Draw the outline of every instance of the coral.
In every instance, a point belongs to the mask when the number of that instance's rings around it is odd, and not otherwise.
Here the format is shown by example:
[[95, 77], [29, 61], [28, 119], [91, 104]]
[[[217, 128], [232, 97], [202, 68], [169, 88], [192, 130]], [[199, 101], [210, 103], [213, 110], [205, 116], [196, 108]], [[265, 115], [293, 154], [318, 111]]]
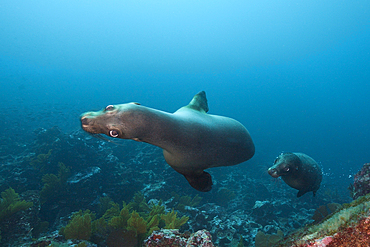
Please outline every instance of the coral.
[[73, 214], [72, 217], [71, 221], [69, 222], [65, 228], [62, 228], [60, 233], [67, 239], [89, 240], [92, 234], [92, 227], [91, 223], [94, 217], [93, 213], [92, 213], [88, 210], [84, 211], [84, 213], [81, 209], [79, 212]]
[[363, 196], [369, 193], [370, 193], [370, 163], [365, 163], [362, 168], [354, 177], [354, 181], [353, 185], [350, 186], [349, 189], [351, 191], [351, 195], [353, 199], [357, 199], [358, 197]]
[[144, 242], [144, 246], [147, 247], [164, 247], [171, 246], [175, 247], [186, 246], [188, 236], [184, 236], [184, 235], [178, 232], [178, 230], [168, 229], [163, 229], [159, 231], [154, 231]]
[[184, 224], [188, 221], [189, 217], [184, 216], [180, 218], [177, 218], [177, 212], [173, 212], [175, 211], [173, 209], [172, 211], [166, 214], [161, 216], [161, 219], [165, 221], [165, 229], [178, 229]]
[[3, 192], [1, 192], [1, 196], [2, 198], [0, 202], [0, 221], [1, 221], [5, 218], [9, 217], [15, 213], [19, 211], [22, 211], [27, 209], [33, 206], [33, 202], [21, 201], [18, 194], [11, 187]]
[[204, 230], [200, 230], [190, 235], [186, 233], [183, 234], [178, 232], [178, 230], [170, 229], [163, 229], [159, 231], [154, 231], [144, 242], [143, 246], [148, 247], [165, 247], [169, 246], [174, 247], [190, 247], [194, 246], [201, 247], [214, 247], [212, 240], [211, 235], [208, 231]]
[[204, 230], [199, 230], [190, 236], [187, 242], [187, 247], [193, 246], [208, 247], [213, 247], [212, 239], [211, 235], [208, 231]]

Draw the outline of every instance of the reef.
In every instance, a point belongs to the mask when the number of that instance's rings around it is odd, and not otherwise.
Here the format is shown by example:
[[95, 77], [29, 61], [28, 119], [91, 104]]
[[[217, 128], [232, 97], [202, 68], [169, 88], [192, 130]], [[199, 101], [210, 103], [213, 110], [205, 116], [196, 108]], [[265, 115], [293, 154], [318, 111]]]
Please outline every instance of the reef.
[[354, 179], [354, 183], [349, 186], [349, 189], [351, 193], [351, 195], [353, 199], [357, 199], [358, 197], [363, 196], [369, 193], [370, 193], [370, 163], [365, 163], [362, 168], [359, 172], [355, 174]]
[[[291, 232], [310, 224], [322, 224], [333, 211], [332, 203], [344, 205], [352, 200], [346, 187], [336, 181], [330, 183], [330, 177], [325, 177], [323, 185], [313, 201], [312, 196], [306, 195], [298, 200], [295, 196], [293, 190], [285, 184], [270, 178], [266, 171], [271, 160], [252, 159], [253, 172], [244, 165], [215, 168], [210, 171], [214, 180], [214, 189], [207, 193], [199, 194], [176, 172], [166, 164], [160, 149], [144, 143], [117, 140], [117, 145], [91, 136], [81, 131], [75, 131], [67, 134], [54, 127], [49, 129], [38, 129], [33, 133], [34, 137], [26, 140], [21, 144], [11, 143], [12, 139], [7, 139], [10, 148], [2, 149], [0, 160], [4, 165], [0, 167], [0, 188], [3, 192], [10, 187], [14, 188], [23, 200], [34, 203], [29, 209], [16, 213], [0, 225], [3, 237], [0, 246], [42, 246], [48, 243], [54, 246], [63, 246], [81, 245], [106, 247], [111, 246], [136, 246], [151, 238], [159, 239], [158, 235], [168, 233], [189, 240], [190, 236], [200, 231], [204, 240], [212, 236], [212, 244], [216, 246], [237, 247], [268, 244], [287, 237]], [[317, 237], [334, 236], [334, 231]], [[270, 154], [262, 154], [264, 158]]]
[[314, 247], [323, 246], [331, 247], [348, 246], [368, 246], [370, 238], [370, 193], [365, 196], [362, 196], [350, 203], [344, 204], [333, 213], [328, 215], [321, 223], [304, 227], [284, 238], [284, 240], [280, 241], [273, 246], [295, 246], [303, 247], [316, 246]]
[[211, 235], [208, 231], [204, 230], [200, 230], [192, 234], [188, 233], [181, 233], [177, 230], [169, 229], [163, 229], [159, 231], [154, 231], [144, 242], [144, 247], [165, 247], [169, 246], [178, 247], [190, 247], [194, 246], [201, 247], [214, 247]]

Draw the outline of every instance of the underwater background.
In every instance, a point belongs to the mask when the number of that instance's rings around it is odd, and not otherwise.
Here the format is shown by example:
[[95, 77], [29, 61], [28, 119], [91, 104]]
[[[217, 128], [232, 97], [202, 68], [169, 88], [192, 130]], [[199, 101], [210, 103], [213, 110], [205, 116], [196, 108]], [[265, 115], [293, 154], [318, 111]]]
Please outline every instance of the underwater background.
[[[239, 211], [249, 212], [250, 220], [261, 225], [233, 231], [228, 240], [215, 227], [219, 222], [203, 220], [200, 224], [190, 212], [181, 212], [189, 217], [187, 229], [194, 230], [208, 228], [219, 246], [229, 246], [241, 237], [251, 245], [257, 230], [269, 225], [290, 231], [307, 223], [317, 206], [330, 202], [344, 203], [351, 199], [348, 187], [353, 181], [353, 176], [370, 158], [369, 146], [370, 140], [370, 1], [130, 1], [13, 1], [0, 2], [0, 100], [2, 107], [0, 114], [0, 188], [2, 192], [11, 187], [18, 193], [34, 190], [41, 191], [45, 183], [42, 179], [46, 174], [58, 174], [59, 161], [69, 168], [67, 191], [52, 199], [41, 198], [38, 219], [49, 222], [48, 232], [64, 224], [56, 219], [78, 210], [93, 209], [101, 197], [108, 196], [118, 203], [131, 201], [137, 191], [143, 193], [147, 201], [152, 199], [165, 201], [175, 198], [172, 193], [194, 197], [199, 193], [188, 185], [185, 179], [166, 165], [160, 150], [147, 144], [117, 140], [118, 145], [93, 138], [81, 130], [79, 117], [83, 112], [100, 109], [111, 104], [138, 102], [145, 106], [169, 112], [188, 104], [195, 94], [203, 90], [207, 93], [210, 114], [226, 116], [240, 121], [250, 132], [256, 147], [256, 154], [251, 160], [234, 167], [221, 167], [208, 170], [214, 178], [215, 185], [211, 192], [198, 194], [203, 198], [197, 207], [223, 208], [215, 213], [224, 221]], [[315, 198], [309, 192], [301, 198], [295, 198], [296, 192], [281, 181], [273, 180], [266, 172], [280, 152], [303, 152], [314, 158], [323, 168], [324, 176], [321, 188]], [[283, 226], [274, 217], [266, 221], [266, 214], [276, 212], [272, 206], [259, 216], [252, 209], [257, 201], [284, 201], [298, 212], [306, 208], [305, 220], [295, 225]], [[235, 195], [225, 202], [220, 192]], [[263, 186], [263, 192], [252, 192]], [[177, 206], [167, 202], [169, 208]], [[245, 225], [245, 217], [240, 224]]]

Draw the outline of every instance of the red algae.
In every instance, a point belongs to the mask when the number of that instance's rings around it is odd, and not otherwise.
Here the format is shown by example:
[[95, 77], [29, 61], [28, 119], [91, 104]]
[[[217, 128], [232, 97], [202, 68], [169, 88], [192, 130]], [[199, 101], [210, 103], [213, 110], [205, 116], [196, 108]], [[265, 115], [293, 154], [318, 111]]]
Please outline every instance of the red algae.
[[370, 216], [359, 221], [359, 223], [354, 227], [349, 227], [335, 234], [333, 240], [326, 246], [329, 247], [335, 247], [356, 246], [362, 246], [360, 247], [370, 246]]

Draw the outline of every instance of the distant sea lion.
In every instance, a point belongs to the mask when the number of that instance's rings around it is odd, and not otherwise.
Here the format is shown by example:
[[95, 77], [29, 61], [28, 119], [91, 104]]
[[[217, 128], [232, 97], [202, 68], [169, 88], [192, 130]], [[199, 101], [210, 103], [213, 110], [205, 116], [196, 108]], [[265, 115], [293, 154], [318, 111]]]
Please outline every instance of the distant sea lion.
[[142, 106], [136, 103], [131, 103], [116, 105], [110, 105], [98, 112], [87, 112], [81, 115], [82, 128], [87, 132], [97, 134], [101, 133], [114, 138], [129, 139], [145, 142], [162, 148], [165, 160], [170, 166], [185, 177], [191, 186], [200, 191], [206, 192], [212, 189], [212, 182], [211, 175], [203, 170], [211, 167], [230, 166], [249, 160], [255, 154], [255, 146], [247, 129], [239, 122], [231, 118], [208, 114], [208, 105], [205, 92], [203, 91], [195, 95], [188, 105], [181, 108], [172, 114], [158, 110]]
[[315, 160], [305, 154], [301, 153], [281, 153], [275, 160], [273, 166], [268, 169], [268, 172], [272, 177], [277, 178], [281, 176], [285, 183], [291, 187], [298, 190], [297, 198], [312, 190], [315, 197], [316, 192], [319, 188], [322, 180], [322, 170]]

